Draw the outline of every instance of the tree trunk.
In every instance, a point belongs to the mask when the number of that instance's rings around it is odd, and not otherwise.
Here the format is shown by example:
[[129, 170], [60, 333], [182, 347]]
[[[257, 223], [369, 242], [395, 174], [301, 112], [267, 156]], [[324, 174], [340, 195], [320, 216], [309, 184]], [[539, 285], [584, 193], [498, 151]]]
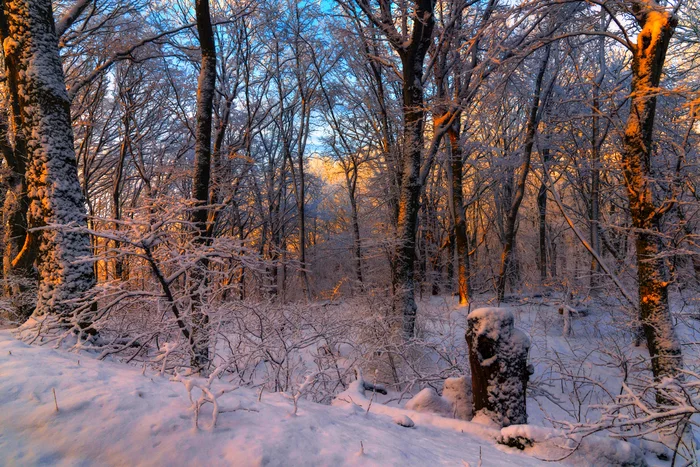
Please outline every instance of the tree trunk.
[[[197, 241], [203, 243], [207, 241], [208, 198], [211, 173], [211, 140], [213, 103], [216, 80], [216, 50], [208, 0], [196, 0], [195, 8], [201, 53], [201, 65], [198, 81], [195, 138], [195, 168], [193, 179], [192, 197], [197, 207], [191, 215], [197, 231]], [[192, 340], [193, 344], [192, 367], [196, 370], [203, 369], [209, 362], [208, 316], [203, 309], [204, 295], [206, 288], [206, 270], [208, 266], [206, 261], [200, 261], [193, 270], [192, 279], [194, 291], [192, 298]]]
[[527, 363], [527, 359], [530, 343], [527, 335], [514, 327], [514, 319], [510, 310], [499, 308], [480, 308], [468, 314], [468, 324], [466, 338], [469, 350], [469, 359], [472, 376], [473, 404], [475, 413], [481, 412], [502, 426], [527, 423], [526, 390], [531, 370]]
[[[18, 53], [5, 53], [4, 58], [5, 72], [9, 113], [7, 122], [3, 121], [0, 130], [3, 136], [3, 155], [11, 174], [8, 180], [9, 187], [3, 203], [3, 215], [5, 222], [3, 262], [3, 273], [5, 281], [5, 293], [12, 298], [12, 302], [16, 306], [19, 320], [24, 321], [31, 315], [35, 305], [33, 299], [26, 296], [36, 286], [38, 278], [34, 268], [34, 264], [38, 251], [38, 242], [29, 243], [31, 250], [24, 253], [22, 261], [14, 262], [14, 260], [24, 247], [27, 236], [27, 213], [30, 201], [27, 189], [26, 171], [28, 162], [27, 145], [21, 112], [19, 90], [20, 66]], [[4, 3], [0, 13], [0, 41], [4, 42], [5, 38], [11, 38], [9, 26], [5, 16]], [[11, 138], [14, 144], [9, 143]]]
[[192, 218], [201, 236], [205, 234], [208, 213], [207, 209], [211, 171], [211, 142], [213, 101], [215, 92], [216, 76], [216, 52], [208, 0], [196, 0], [197, 29], [199, 37], [201, 53], [201, 65], [198, 81], [195, 136], [195, 155], [192, 197], [196, 204], [203, 207], [194, 210]]
[[514, 196], [505, 222], [503, 247], [497, 287], [498, 302], [502, 302], [505, 297], [505, 290], [508, 271], [513, 261], [513, 247], [515, 239], [515, 229], [519, 208], [525, 194], [526, 180], [529, 173], [532, 152], [534, 144], [534, 139], [539, 121], [538, 114], [542, 85], [550, 54], [550, 46], [545, 46], [545, 56], [542, 61], [535, 81], [533, 102], [530, 107], [526, 129], [521, 170], [516, 187]]
[[[600, 220], [600, 162], [601, 164], [600, 152], [601, 144], [599, 134], [599, 116], [600, 110], [599, 95], [604, 75], [602, 68], [604, 59], [603, 38], [600, 38], [599, 57], [601, 70], [594, 84], [593, 93], [593, 111], [591, 141], [592, 149], [591, 172], [591, 193], [590, 216], [590, 240], [592, 249], [600, 256], [601, 250], [601, 241], [599, 224]], [[595, 293], [601, 269], [600, 265], [596, 259], [592, 256], [590, 270], [590, 290]]]
[[462, 153], [459, 134], [459, 114], [455, 118], [455, 122], [447, 131], [450, 145], [451, 153], [450, 167], [451, 171], [451, 189], [452, 201], [451, 206], [453, 211], [454, 225], [454, 235], [457, 253], [457, 271], [459, 298], [460, 305], [465, 305], [469, 303], [470, 295], [470, 286], [469, 282], [470, 278], [469, 250], [466, 228], [466, 220], [463, 197], [463, 168]]
[[[543, 179], [538, 192], [537, 202], [539, 217], [539, 259], [538, 264], [540, 272], [540, 279], [542, 284], [546, 283], [547, 277], [547, 222], [546, 218], [547, 210], [547, 189], [545, 181]], [[542, 148], [542, 156], [546, 170], [550, 161], [551, 156], [548, 148]]]
[[359, 286], [363, 288], [362, 259], [362, 252], [360, 231], [359, 224], [359, 219], [356, 195], [358, 173], [356, 165], [349, 169], [353, 171], [353, 175], [350, 177], [346, 170], [346, 182], [351, 208], [351, 218], [353, 231], [354, 243], [355, 274]]
[[424, 122], [422, 72], [423, 63], [417, 64], [413, 58], [403, 59], [404, 77], [404, 118], [405, 122], [404, 135], [405, 151], [399, 205], [397, 236], [398, 242], [394, 263], [395, 288], [394, 309], [402, 315], [404, 337], [409, 338], [413, 336], [417, 309], [415, 298], [414, 270], [416, 255], [416, 238], [421, 189], [420, 180], [421, 157], [423, 148], [423, 126]]
[[[119, 156], [113, 177], [112, 196], [112, 216], [114, 221], [114, 230], [120, 230], [121, 210], [121, 194], [123, 186], [123, 177], [124, 165], [130, 144], [130, 118], [129, 114], [130, 110], [129, 105], [128, 98], [125, 96], [124, 107], [125, 114], [122, 120], [124, 133], [122, 142], [120, 146]], [[111, 245], [115, 249], [114, 268], [114, 279], [119, 280], [127, 280], [128, 276], [124, 258], [119, 257], [118, 250], [120, 246], [120, 241], [114, 240]]]
[[[299, 182], [298, 191], [296, 189], [298, 214], [299, 242], [300, 278], [303, 293], [305, 300], [309, 301], [311, 298], [311, 294], [307, 268], [306, 249], [306, 243], [307, 237], [306, 233], [305, 192], [305, 174], [303, 153], [298, 153], [298, 168]], [[296, 188], [296, 180], [295, 185]]]
[[416, 254], [415, 250], [418, 219], [418, 213], [420, 206], [421, 182], [420, 174], [423, 147], [424, 107], [423, 69], [425, 57], [431, 42], [434, 25], [434, 0], [417, 0], [416, 5], [416, 16], [424, 19], [414, 23], [410, 46], [400, 49], [403, 73], [404, 156], [399, 203], [397, 229], [398, 244], [393, 265], [394, 269], [394, 310], [402, 315], [402, 328], [405, 339], [414, 336], [417, 307], [415, 296], [414, 269]]
[[633, 50], [631, 100], [630, 114], [626, 126], [622, 153], [624, 181], [628, 194], [631, 218], [635, 229], [639, 295], [640, 317], [651, 358], [653, 374], [656, 380], [677, 374], [682, 365], [681, 348], [675, 332], [668, 300], [668, 283], [666, 266], [663, 258], [659, 256], [661, 252], [660, 212], [655, 203], [652, 187], [652, 140], [656, 103], [656, 96], [669, 42], [677, 22], [672, 15], [653, 2], [637, 4], [636, 17], [642, 29]]
[[[91, 253], [89, 236], [85, 231], [69, 230], [60, 227], [86, 227], [85, 203], [78, 178], [70, 111], [70, 102], [65, 87], [65, 80], [59, 53], [51, 2], [47, 0], [22, 0], [3, 3], [3, 20], [6, 24], [9, 35], [3, 38], [6, 56], [16, 63], [18, 73], [11, 79], [16, 79], [19, 99], [19, 109], [13, 109], [13, 121], [19, 121], [26, 138], [27, 162], [26, 182], [29, 199], [27, 226], [31, 229], [57, 226], [26, 234], [22, 249], [12, 261], [12, 267], [30, 267], [38, 248], [37, 262], [40, 280], [35, 316], [57, 315], [64, 323], [74, 318], [77, 298], [91, 289], [95, 282], [94, 272], [89, 260]], [[84, 315], [76, 319], [83, 329], [90, 324]]]

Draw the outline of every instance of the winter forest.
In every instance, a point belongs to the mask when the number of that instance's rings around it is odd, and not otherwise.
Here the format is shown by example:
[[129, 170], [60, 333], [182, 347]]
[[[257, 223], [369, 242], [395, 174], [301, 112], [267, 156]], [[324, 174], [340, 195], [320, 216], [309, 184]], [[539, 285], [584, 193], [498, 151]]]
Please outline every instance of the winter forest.
[[3, 0], [0, 4], [0, 203], [2, 215], [0, 289], [0, 465], [360, 465], [533, 466], [557, 464], [591, 466], [691, 466], [700, 463], [700, 56], [700, 2], [693, 0]]

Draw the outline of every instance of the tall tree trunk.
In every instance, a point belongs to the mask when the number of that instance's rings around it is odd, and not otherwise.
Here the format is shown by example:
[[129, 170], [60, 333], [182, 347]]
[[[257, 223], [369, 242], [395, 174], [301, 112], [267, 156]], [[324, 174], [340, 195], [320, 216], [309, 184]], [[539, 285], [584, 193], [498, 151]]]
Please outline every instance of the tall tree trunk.
[[668, 45], [678, 20], [654, 2], [636, 4], [635, 15], [642, 29], [639, 34], [637, 43], [633, 48], [631, 105], [625, 131], [622, 156], [624, 180], [628, 195], [632, 221], [635, 228], [638, 277], [640, 317], [651, 358], [653, 375], [658, 380], [666, 376], [674, 375], [680, 370], [682, 363], [680, 343], [676, 337], [668, 301], [668, 281], [665, 261], [660, 255], [662, 249], [660, 223], [661, 210], [656, 206], [652, 188], [652, 140], [657, 94]]
[[[31, 232], [26, 235], [22, 249], [12, 261], [13, 268], [30, 266], [38, 249], [39, 253], [36, 258], [40, 279], [35, 316], [55, 315], [65, 322], [73, 319], [76, 308], [75, 299], [91, 289], [95, 282], [93, 267], [88, 260], [91, 256], [89, 235], [85, 231], [67, 230], [59, 227], [86, 227], [85, 203], [78, 178], [70, 111], [70, 101], [67, 94], [50, 0], [20, 0], [2, 3], [2, 22], [6, 24], [9, 36], [3, 37], [6, 57], [15, 62], [17, 74], [10, 79], [16, 79], [19, 109], [12, 109], [14, 122], [18, 122], [26, 138], [27, 169], [26, 179], [29, 202], [27, 229], [40, 229], [47, 226], [53, 227]], [[81, 315], [79, 323], [83, 329], [89, 325], [88, 318]]]
[[351, 177], [346, 169], [346, 181], [351, 208], [351, 217], [353, 232], [354, 247], [355, 271], [356, 279], [360, 287], [363, 287], [362, 260], [362, 249], [359, 222], [359, 218], [356, 194], [358, 174], [357, 167], [353, 162], [351, 162], [354, 166], [348, 169], [353, 172]]
[[298, 166], [299, 184], [297, 194], [298, 222], [299, 234], [299, 248], [300, 276], [303, 295], [306, 300], [311, 300], [311, 294], [307, 268], [306, 247], [306, 224], [305, 201], [305, 174], [303, 153], [298, 153]]
[[197, 31], [199, 36], [201, 55], [201, 64], [198, 82], [196, 110], [195, 145], [195, 155], [192, 196], [197, 205], [202, 207], [194, 210], [192, 217], [201, 236], [205, 235], [208, 212], [207, 208], [211, 173], [211, 145], [213, 102], [215, 92], [216, 76], [216, 52], [208, 0], [196, 0]]
[[[591, 143], [592, 147], [591, 176], [590, 235], [591, 246], [595, 253], [600, 255], [601, 251], [600, 220], [600, 172], [601, 156], [600, 152], [602, 141], [599, 135], [600, 131], [599, 127], [600, 103], [600, 89], [603, 83], [605, 72], [605, 60], [604, 37], [600, 35], [598, 50], [598, 65], [600, 69], [595, 81], [593, 89], [593, 109]], [[601, 269], [600, 263], [593, 257], [591, 258], [590, 279], [590, 290], [595, 293]], [[601, 29], [603, 28], [605, 19], [601, 11]]]
[[504, 228], [504, 238], [497, 287], [498, 302], [504, 301], [507, 276], [508, 271], [513, 260], [513, 249], [515, 238], [515, 229], [519, 208], [525, 194], [526, 182], [530, 167], [531, 157], [536, 132], [539, 121], [538, 114], [542, 85], [550, 54], [550, 45], [545, 47], [545, 55], [541, 63], [535, 82], [533, 99], [529, 112], [523, 148], [523, 159], [520, 173], [511, 205], [508, 212]]
[[[197, 241], [201, 243], [207, 242], [208, 201], [211, 172], [211, 142], [213, 103], [216, 80], [216, 50], [208, 0], [196, 0], [195, 7], [201, 54], [201, 65], [198, 81], [195, 138], [195, 154], [192, 197], [197, 206], [191, 215], [197, 231]], [[203, 369], [209, 362], [208, 316], [203, 309], [204, 295], [206, 288], [206, 270], [208, 266], [207, 261], [200, 261], [192, 273], [194, 292], [192, 298], [192, 337], [193, 346], [192, 367], [196, 370]]]
[[447, 129], [451, 153], [450, 163], [451, 177], [452, 214], [454, 219], [454, 235], [457, 253], [457, 271], [459, 298], [460, 305], [468, 304], [470, 297], [470, 277], [469, 250], [466, 226], [466, 220], [463, 197], [463, 169], [462, 152], [460, 142], [459, 115], [456, 115], [454, 124]]
[[[125, 114], [122, 120], [124, 132], [123, 139], [120, 148], [119, 156], [113, 177], [112, 194], [112, 216], [114, 221], [114, 229], [119, 231], [122, 211], [121, 208], [121, 194], [123, 186], [123, 177], [124, 165], [130, 144], [130, 118], [128, 113], [131, 110], [127, 108], [128, 103], [125, 100]], [[116, 251], [120, 246], [120, 241], [114, 240], [111, 245], [115, 249], [114, 268], [114, 278], [118, 280], [127, 280], [127, 272], [124, 259]]]
[[[421, 164], [423, 148], [423, 131], [425, 111], [423, 107], [424, 89], [423, 84], [424, 60], [431, 45], [435, 20], [434, 16], [435, 0], [414, 0], [412, 10], [410, 14], [412, 23], [410, 33], [407, 25], [409, 16], [408, 9], [394, 9], [389, 2], [380, 1], [378, 16], [376, 10], [372, 8], [367, 0], [356, 0], [357, 5], [364, 11], [370, 22], [379, 27], [402, 61], [402, 84], [404, 129], [401, 183], [399, 196], [396, 229], [397, 243], [392, 265], [393, 311], [401, 317], [404, 337], [409, 338], [414, 336], [417, 307], [415, 297], [414, 269], [416, 257], [416, 236], [421, 190]], [[404, 22], [400, 33], [396, 28], [397, 22]], [[395, 13], [400, 18], [393, 18]]]
[[[590, 239], [592, 249], [599, 255], [601, 251], [601, 242], [599, 226], [600, 218], [600, 147], [598, 143], [598, 119], [597, 115], [598, 109], [598, 105], [597, 86], [594, 92], [594, 111], [592, 135], [592, 141], [593, 145], [592, 150], [591, 173], [591, 194], [590, 217]], [[593, 292], [598, 284], [598, 280], [600, 273], [600, 266], [596, 258], [592, 256], [590, 268], [590, 288]]]
[[[537, 202], [539, 217], [539, 259], [538, 264], [540, 272], [540, 280], [543, 285], [547, 279], [547, 194], [547, 188], [546, 183], [543, 179], [538, 192]], [[542, 156], [545, 168], [548, 167], [551, 156], [548, 148], [542, 148]]]
[[[19, 88], [20, 66], [18, 53], [4, 53], [4, 60], [9, 114], [6, 123], [3, 118], [1, 131], [3, 139], [3, 155], [11, 174], [8, 181], [9, 186], [3, 204], [3, 215], [5, 222], [3, 262], [3, 273], [5, 280], [5, 294], [11, 297], [17, 309], [19, 320], [24, 321], [29, 317], [34, 309], [34, 301], [24, 295], [36, 285], [38, 278], [34, 268], [34, 264], [38, 251], [38, 242], [29, 243], [31, 250], [24, 253], [22, 261], [13, 262], [23, 248], [27, 237], [27, 213], [30, 201], [27, 186], [26, 174], [28, 161], [27, 145], [21, 112]], [[0, 13], [0, 41], [4, 42], [5, 38], [11, 39], [9, 25], [5, 15], [4, 3]]]
[[421, 189], [420, 171], [424, 141], [423, 132], [425, 112], [423, 102], [424, 93], [423, 82], [423, 74], [424, 60], [431, 42], [434, 25], [434, 0], [417, 0], [416, 5], [416, 16], [424, 20], [415, 22], [410, 45], [400, 50], [403, 72], [404, 155], [399, 204], [397, 228], [398, 243], [393, 264], [395, 293], [393, 307], [402, 317], [403, 337], [408, 338], [414, 336], [417, 307], [415, 296], [414, 270], [416, 255], [415, 249]]
[[394, 263], [395, 296], [393, 308], [403, 316], [403, 330], [405, 338], [412, 337], [414, 333], [417, 306], [415, 298], [414, 270], [416, 255], [415, 248], [421, 188], [420, 179], [421, 158], [423, 147], [423, 135], [424, 113], [423, 107], [422, 60], [418, 64], [413, 57], [403, 59], [404, 77], [403, 97], [404, 101], [404, 139], [405, 149], [399, 205], [397, 229], [398, 243]]

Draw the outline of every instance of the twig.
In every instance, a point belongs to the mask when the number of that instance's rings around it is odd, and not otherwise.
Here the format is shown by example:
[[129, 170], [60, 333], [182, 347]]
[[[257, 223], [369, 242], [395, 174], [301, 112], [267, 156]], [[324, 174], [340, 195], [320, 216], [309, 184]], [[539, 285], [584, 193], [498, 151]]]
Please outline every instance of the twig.
[[59, 412], [59, 408], [57, 402], [57, 398], [55, 388], [52, 388], [52, 391], [54, 400], [55, 408], [55, 412]]

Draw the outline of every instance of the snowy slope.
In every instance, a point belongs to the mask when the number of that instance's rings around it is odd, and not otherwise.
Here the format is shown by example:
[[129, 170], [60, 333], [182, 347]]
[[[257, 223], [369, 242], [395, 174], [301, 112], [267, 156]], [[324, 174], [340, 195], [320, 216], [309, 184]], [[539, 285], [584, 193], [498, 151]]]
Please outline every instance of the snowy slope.
[[[291, 416], [292, 402], [279, 394], [264, 394], [260, 403], [256, 391], [241, 388], [219, 397], [223, 409], [241, 407], [248, 410], [220, 413], [216, 428], [209, 430], [211, 404], [202, 408], [199, 431], [194, 428], [193, 414], [184, 385], [148, 371], [144, 376], [139, 369], [116, 363], [98, 361], [86, 356], [24, 344], [15, 340], [8, 330], [0, 331], [0, 465], [186, 465], [190, 464], [237, 465], [478, 465], [480, 452], [484, 466], [515, 466], [552, 465], [495, 444], [490, 430], [471, 423], [418, 414], [414, 416], [416, 428], [402, 428], [392, 421], [394, 409], [374, 403], [368, 415], [356, 404], [321, 405], [301, 400], [297, 416]], [[52, 391], [54, 387], [59, 409], [56, 413]]]

